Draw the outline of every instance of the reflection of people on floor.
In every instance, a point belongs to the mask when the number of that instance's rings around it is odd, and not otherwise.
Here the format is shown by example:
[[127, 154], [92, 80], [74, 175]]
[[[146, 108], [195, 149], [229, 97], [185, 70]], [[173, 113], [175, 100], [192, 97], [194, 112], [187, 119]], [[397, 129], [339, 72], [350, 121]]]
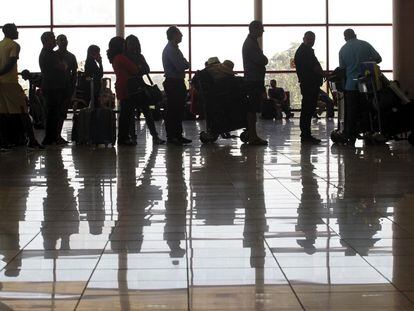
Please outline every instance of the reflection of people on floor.
[[[165, 202], [165, 216], [164, 239], [170, 249], [170, 258], [183, 258], [185, 254], [185, 243], [181, 244], [182, 241], [185, 241], [186, 219], [186, 212], [188, 203], [187, 198], [187, 189], [184, 177], [183, 156], [181, 149], [171, 148], [167, 148], [165, 154], [168, 196]], [[181, 169], [181, 175], [176, 173]], [[177, 264], [177, 261], [173, 260], [173, 264]], [[177, 234], [172, 235], [173, 231]]]
[[[191, 172], [192, 188], [193, 195], [197, 197], [194, 208], [195, 212], [195, 218], [204, 220], [205, 225], [213, 225], [215, 226], [230, 225], [234, 224], [235, 212], [234, 204], [229, 206], [224, 214], [217, 215], [217, 211], [214, 207], [218, 200], [228, 198], [228, 193], [215, 193], [206, 191], [205, 182], [209, 175], [215, 175], [219, 176], [222, 172], [222, 167], [217, 166], [218, 161], [226, 160], [234, 163], [235, 159], [231, 154], [231, 145], [218, 146], [204, 145], [200, 146], [200, 160], [203, 164], [199, 167], [193, 167]], [[230, 180], [225, 180], [229, 184], [224, 184], [223, 187], [233, 187]], [[221, 184], [223, 181], [216, 180], [216, 182]]]
[[[65, 250], [70, 250], [70, 235], [79, 233], [79, 214], [74, 194], [74, 189], [69, 185], [68, 172], [64, 166], [61, 149], [50, 149], [45, 155], [45, 173], [47, 189], [46, 188], [47, 195], [43, 201], [43, 205], [44, 219], [41, 231], [43, 239], [44, 250], [54, 250], [58, 249]], [[60, 246], [57, 244], [60, 238]], [[49, 254], [52, 252], [47, 252], [44, 254]]]
[[[21, 263], [21, 256], [16, 256], [20, 251], [20, 229], [19, 222], [24, 221], [26, 212], [30, 187], [34, 186], [30, 179], [35, 173], [35, 166], [38, 159], [39, 155], [35, 153], [29, 154], [18, 152], [13, 154], [13, 158], [4, 157], [0, 163], [0, 170], [4, 176], [14, 176], [16, 167], [7, 160], [12, 159], [14, 164], [16, 160], [19, 164], [19, 174], [28, 178], [14, 178], [0, 179], [0, 202], [0, 213], [3, 214], [0, 227], [0, 254], [4, 263], [8, 265], [4, 269], [5, 276], [12, 277], [18, 276], [20, 272]], [[3, 306], [0, 303], [0, 310], [3, 310]]]
[[[255, 269], [255, 294], [260, 295], [264, 293], [265, 287], [265, 267], [266, 247], [264, 243], [264, 233], [268, 231], [268, 227], [266, 219], [266, 207], [264, 195], [264, 172], [263, 168], [264, 156], [264, 149], [256, 148], [258, 149], [246, 148], [248, 146], [242, 146], [241, 150], [243, 159], [240, 163], [240, 168], [239, 172], [243, 172], [242, 177], [243, 184], [247, 189], [240, 189], [242, 196], [246, 196], [245, 213], [245, 221], [243, 233], [243, 247], [250, 248], [251, 252], [250, 257], [250, 264], [251, 268]], [[256, 300], [255, 305], [257, 310], [265, 308], [264, 301]], [[255, 172], [254, 176], [251, 172]]]
[[297, 244], [301, 246], [307, 254], [312, 254], [316, 251], [315, 244], [317, 237], [317, 224], [323, 224], [320, 211], [323, 209], [322, 200], [318, 190], [318, 184], [314, 174], [314, 167], [311, 161], [312, 152], [313, 150], [311, 145], [302, 144], [300, 151], [301, 178], [302, 186], [301, 202], [298, 208], [298, 217], [297, 224], [295, 227], [296, 232], [302, 232], [304, 236], [301, 238], [297, 239]]
[[[363, 256], [368, 255], [369, 250], [381, 239], [373, 237], [377, 232], [381, 230], [380, 216], [381, 206], [377, 196], [384, 195], [386, 189], [377, 188], [378, 172], [382, 172], [381, 161], [373, 158], [372, 152], [377, 155], [379, 150], [375, 151], [366, 148], [365, 150], [359, 149], [338, 149], [338, 155], [343, 159], [344, 183], [344, 189], [343, 196], [336, 206], [334, 213], [337, 214], [337, 218], [339, 229], [339, 234], [345, 242], [348, 240], [351, 244], [345, 243], [341, 243], [347, 248], [346, 255], [356, 255], [356, 252]], [[371, 176], [372, 183], [361, 185], [361, 176]], [[357, 249], [351, 247], [354, 238], [358, 239]], [[388, 183], [382, 180], [380, 184], [386, 184], [387, 188], [393, 183]], [[383, 206], [384, 214], [387, 206]], [[387, 145], [385, 148], [390, 149]]]
[[100, 150], [99, 161], [96, 161], [95, 154], [86, 149], [74, 147], [76, 148], [72, 148], [72, 152], [74, 167], [79, 177], [83, 178], [83, 188], [78, 190], [78, 196], [79, 212], [82, 214], [86, 214], [86, 219], [89, 225], [89, 234], [98, 235], [102, 234], [105, 218], [105, 189], [112, 186], [112, 181], [116, 176], [116, 151], [112, 148], [107, 148]]
[[326, 111], [326, 118], [330, 119], [335, 117], [334, 116], [334, 103], [333, 99], [329, 97], [329, 96], [326, 92], [321, 89], [320, 90], [319, 97], [318, 99], [317, 108], [313, 116], [314, 118], [319, 119], [320, 115], [325, 111]]

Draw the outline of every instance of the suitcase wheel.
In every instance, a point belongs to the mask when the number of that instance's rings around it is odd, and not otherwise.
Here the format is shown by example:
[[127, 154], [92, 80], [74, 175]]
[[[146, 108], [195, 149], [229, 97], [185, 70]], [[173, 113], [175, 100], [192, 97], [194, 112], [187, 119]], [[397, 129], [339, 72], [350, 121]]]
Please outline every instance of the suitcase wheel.
[[210, 133], [202, 131], [200, 134], [199, 138], [202, 143], [210, 143], [214, 142], [218, 139], [218, 135], [214, 135]]
[[245, 129], [240, 135], [240, 139], [243, 143], [247, 143], [249, 140], [248, 133]]

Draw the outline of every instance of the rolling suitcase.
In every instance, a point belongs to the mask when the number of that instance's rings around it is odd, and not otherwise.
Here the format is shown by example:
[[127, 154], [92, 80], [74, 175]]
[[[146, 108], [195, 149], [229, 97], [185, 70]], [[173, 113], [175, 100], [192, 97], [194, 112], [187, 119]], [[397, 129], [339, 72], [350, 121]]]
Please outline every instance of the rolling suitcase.
[[84, 144], [89, 144], [91, 141], [91, 131], [90, 133], [91, 126], [92, 108], [94, 101], [94, 90], [93, 79], [90, 79], [90, 95], [91, 93], [90, 99], [89, 106], [78, 111], [74, 111], [73, 119], [72, 136], [72, 141], [79, 145]]
[[91, 114], [90, 135], [90, 140], [92, 144], [96, 144], [115, 145], [116, 139], [116, 120], [115, 113], [112, 109], [108, 108], [99, 108], [92, 110]]

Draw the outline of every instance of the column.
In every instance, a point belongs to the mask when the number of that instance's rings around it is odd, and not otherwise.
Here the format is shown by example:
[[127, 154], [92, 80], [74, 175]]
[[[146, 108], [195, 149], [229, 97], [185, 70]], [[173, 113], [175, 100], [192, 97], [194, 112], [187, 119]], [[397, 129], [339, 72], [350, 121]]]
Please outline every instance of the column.
[[[254, 0], [254, 20], [262, 21], [263, 23], [263, 1], [261, 0]], [[262, 49], [263, 47], [263, 38], [259, 38], [259, 44]]]
[[116, 35], [122, 37], [124, 37], [125, 31], [125, 9], [124, 0], [116, 0]]
[[394, 79], [400, 81], [402, 89], [407, 92], [411, 98], [414, 98], [414, 60], [413, 56], [414, 46], [413, 34], [414, 22], [414, 0], [393, 0], [393, 31], [394, 39], [393, 37], [394, 60]]

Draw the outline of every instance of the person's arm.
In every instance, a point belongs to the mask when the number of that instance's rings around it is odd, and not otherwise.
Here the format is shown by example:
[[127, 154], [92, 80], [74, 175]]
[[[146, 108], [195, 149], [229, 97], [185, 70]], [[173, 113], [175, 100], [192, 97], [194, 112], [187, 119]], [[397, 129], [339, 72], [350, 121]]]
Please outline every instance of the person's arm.
[[139, 70], [141, 75], [144, 75], [149, 73], [150, 72], [150, 68], [147, 62], [146, 61], [145, 57], [141, 54], [140, 57], [140, 66]]
[[184, 71], [189, 68], [189, 63], [184, 57], [179, 49], [173, 49], [171, 48], [167, 51], [166, 56], [167, 58], [171, 64], [171, 65], [175, 67], [178, 72]]
[[266, 56], [264, 55], [262, 50], [257, 46], [251, 44], [247, 44], [245, 52], [246, 52], [246, 56], [249, 60], [251, 62], [259, 66], [265, 66], [268, 64], [268, 60]]
[[97, 61], [98, 65], [96, 67], [97, 71], [96, 69], [96, 75], [98, 79], [102, 79], [104, 74], [103, 71], [102, 58], [99, 58]]
[[374, 60], [377, 64], [382, 62], [382, 57], [380, 55], [374, 48], [371, 44], [367, 43], [368, 45], [368, 47], [370, 51], [371, 57], [370, 57], [373, 62]]
[[341, 49], [339, 53], [339, 67], [343, 69], [347, 68], [346, 67], [346, 66], [343, 54], [343, 50]]
[[2, 67], [4, 68], [0, 68], [0, 75], [3, 75], [7, 73], [11, 70], [13, 69], [13, 68], [16, 64], [19, 57], [20, 50], [20, 46], [17, 44], [15, 44], [13, 48], [11, 50], [9, 55], [9, 59], [7, 63]]

